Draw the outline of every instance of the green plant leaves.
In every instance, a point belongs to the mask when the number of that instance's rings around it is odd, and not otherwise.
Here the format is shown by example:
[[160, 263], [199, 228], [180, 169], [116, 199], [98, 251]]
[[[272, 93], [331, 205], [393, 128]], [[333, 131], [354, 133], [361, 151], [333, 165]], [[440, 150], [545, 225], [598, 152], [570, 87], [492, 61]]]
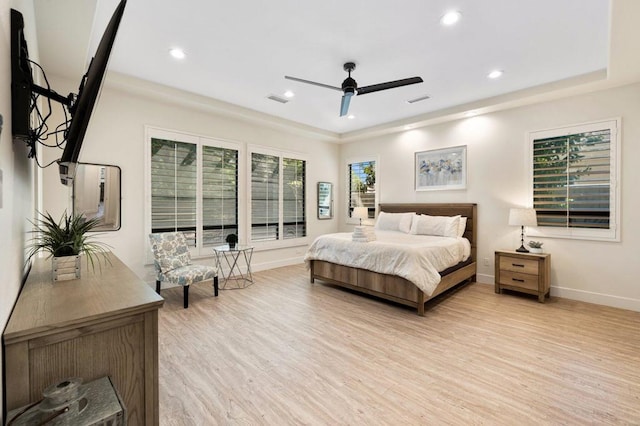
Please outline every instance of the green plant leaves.
[[99, 225], [100, 220], [95, 218], [87, 220], [83, 215], [79, 214], [68, 215], [65, 211], [60, 221], [56, 221], [49, 213], [38, 212], [39, 218], [34, 221], [30, 221], [35, 228], [30, 233], [34, 235], [28, 242], [29, 248], [27, 254], [27, 261], [39, 252], [45, 252], [49, 254], [46, 258], [84, 254], [93, 269], [95, 266], [96, 256], [100, 255], [106, 262], [111, 263], [106, 253], [111, 249], [109, 245], [95, 240], [96, 234], [90, 236], [86, 234]]

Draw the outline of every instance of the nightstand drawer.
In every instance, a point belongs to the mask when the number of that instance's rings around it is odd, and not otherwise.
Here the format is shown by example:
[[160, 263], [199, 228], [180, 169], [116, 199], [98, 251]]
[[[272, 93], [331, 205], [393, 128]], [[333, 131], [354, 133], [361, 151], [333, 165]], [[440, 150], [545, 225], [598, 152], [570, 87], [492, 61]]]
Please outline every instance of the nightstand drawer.
[[525, 274], [538, 275], [539, 270], [538, 269], [539, 262], [534, 259], [525, 259], [506, 256], [500, 256], [500, 263], [499, 267], [501, 271], [509, 271], [521, 273]]
[[516, 272], [506, 270], [502, 270], [500, 274], [500, 285], [515, 286], [523, 289], [527, 289], [537, 291], [538, 289], [538, 281], [539, 277], [536, 275], [532, 275]]

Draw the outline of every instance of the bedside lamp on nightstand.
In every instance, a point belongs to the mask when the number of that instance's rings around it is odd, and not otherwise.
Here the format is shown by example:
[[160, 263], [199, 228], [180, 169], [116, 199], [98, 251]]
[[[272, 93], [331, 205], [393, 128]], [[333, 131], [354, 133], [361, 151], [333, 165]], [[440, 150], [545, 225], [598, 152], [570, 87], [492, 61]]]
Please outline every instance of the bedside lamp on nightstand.
[[516, 226], [521, 226], [521, 247], [515, 250], [518, 252], [528, 253], [529, 252], [524, 246], [524, 226], [537, 226], [536, 210], [532, 208], [511, 208], [509, 214], [509, 225]]
[[359, 226], [362, 226], [362, 220], [364, 219], [368, 219], [368, 208], [366, 207], [355, 207], [352, 214], [352, 218], [359, 219]]

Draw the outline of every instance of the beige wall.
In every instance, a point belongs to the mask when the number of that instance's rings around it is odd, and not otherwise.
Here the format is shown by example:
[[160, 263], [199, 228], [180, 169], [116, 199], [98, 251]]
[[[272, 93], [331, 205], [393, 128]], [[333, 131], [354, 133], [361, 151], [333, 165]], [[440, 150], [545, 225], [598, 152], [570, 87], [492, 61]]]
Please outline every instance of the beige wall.
[[[632, 163], [640, 157], [640, 83], [579, 96], [522, 107], [347, 144], [341, 147], [341, 161], [351, 157], [366, 154], [376, 155], [380, 160], [377, 176], [381, 202], [477, 202], [479, 215], [479, 278], [485, 282], [493, 282], [494, 268], [494, 250], [519, 247], [520, 231], [507, 225], [509, 207], [530, 205], [526, 132], [616, 117], [622, 117], [621, 239], [619, 243], [544, 238], [544, 247], [552, 256], [552, 294], [570, 298], [632, 309], [640, 311], [640, 287], [637, 283], [640, 267], [637, 256], [640, 239], [640, 227], [636, 222], [637, 211], [640, 207], [640, 197], [637, 185], [640, 180], [640, 168]], [[414, 191], [413, 161], [415, 152], [467, 144], [468, 183], [467, 190], [423, 192]], [[345, 212], [340, 212], [341, 230], [350, 229], [345, 223]], [[344, 207], [345, 197], [343, 190], [340, 195]], [[342, 169], [341, 182], [345, 179]]]
[[[10, 44], [10, 7], [22, 12], [25, 20], [25, 30], [31, 57], [37, 60], [38, 51], [36, 41], [33, 8], [32, 1], [0, 0], [0, 72], [0, 113], [3, 117], [3, 126], [0, 138], [0, 172], [2, 176], [0, 190], [1, 197], [0, 202], [0, 275], [0, 329], [4, 330], [18, 293], [23, 271], [26, 235], [29, 225], [27, 219], [31, 217], [34, 209], [33, 162], [27, 158], [27, 149], [23, 142], [12, 142], [11, 129], [11, 84]], [[0, 401], [4, 400], [1, 388], [0, 390]], [[4, 362], [0, 353], [0, 363]], [[1, 412], [0, 423], [3, 423]], [[0, 378], [3, 382], [2, 372]]]
[[[145, 125], [240, 143], [246, 153], [248, 144], [262, 146], [299, 153], [307, 157], [307, 214], [310, 239], [323, 233], [336, 232], [338, 225], [337, 219], [318, 221], [315, 207], [317, 196], [316, 182], [321, 181], [337, 182], [339, 146], [326, 141], [326, 135], [314, 136], [313, 132], [290, 130], [278, 125], [263, 125], [242, 118], [242, 110], [232, 118], [213, 110], [213, 106], [220, 108], [219, 102], [116, 75], [108, 77], [90, 124], [79, 161], [116, 165], [122, 168], [122, 227], [118, 232], [104, 233], [101, 239], [111, 245], [115, 253], [142, 278], [153, 284], [152, 267], [148, 264], [148, 232], [145, 228]], [[66, 209], [71, 212], [70, 190], [59, 183], [57, 170], [51, 167], [44, 174], [44, 207], [56, 217]], [[255, 250], [252, 264], [254, 271], [301, 262], [307, 246], [302, 246], [271, 250]], [[51, 77], [52, 85], [63, 92], [74, 90], [75, 83]], [[240, 214], [247, 214], [242, 202], [246, 197], [246, 188], [240, 188]], [[50, 149], [49, 160], [61, 153]], [[210, 257], [198, 261], [210, 263], [214, 260]], [[146, 91], [140, 92], [142, 85]]]

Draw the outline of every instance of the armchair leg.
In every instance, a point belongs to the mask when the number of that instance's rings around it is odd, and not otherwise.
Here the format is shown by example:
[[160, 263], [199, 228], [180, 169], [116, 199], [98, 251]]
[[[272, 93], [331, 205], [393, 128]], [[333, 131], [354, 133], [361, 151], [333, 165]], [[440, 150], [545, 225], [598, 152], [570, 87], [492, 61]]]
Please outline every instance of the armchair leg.
[[216, 297], [218, 296], [219, 288], [219, 282], [217, 274], [213, 279], [214, 292], [214, 296]]
[[189, 290], [189, 286], [187, 285], [183, 287], [184, 301], [184, 307], [185, 309], [188, 308], [188, 302]]
[[161, 284], [162, 283], [158, 280], [156, 280], [156, 293], [159, 294], [160, 294]]

